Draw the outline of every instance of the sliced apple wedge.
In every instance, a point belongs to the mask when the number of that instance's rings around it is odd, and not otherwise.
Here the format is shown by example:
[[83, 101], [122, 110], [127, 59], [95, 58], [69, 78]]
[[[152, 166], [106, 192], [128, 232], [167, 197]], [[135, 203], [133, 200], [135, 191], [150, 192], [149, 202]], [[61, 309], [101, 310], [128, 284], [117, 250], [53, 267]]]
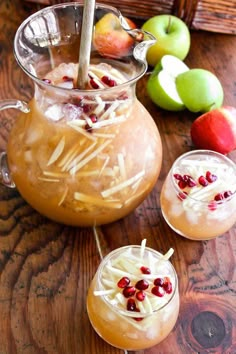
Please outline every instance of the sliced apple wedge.
[[177, 111], [184, 110], [185, 106], [178, 93], [175, 82], [177, 76], [189, 70], [189, 69], [185, 63], [179, 59], [171, 55], [164, 55], [161, 60], [156, 66], [148, 81], [147, 86], [147, 90], [150, 97], [152, 101], [160, 107], [167, 110], [172, 111]]

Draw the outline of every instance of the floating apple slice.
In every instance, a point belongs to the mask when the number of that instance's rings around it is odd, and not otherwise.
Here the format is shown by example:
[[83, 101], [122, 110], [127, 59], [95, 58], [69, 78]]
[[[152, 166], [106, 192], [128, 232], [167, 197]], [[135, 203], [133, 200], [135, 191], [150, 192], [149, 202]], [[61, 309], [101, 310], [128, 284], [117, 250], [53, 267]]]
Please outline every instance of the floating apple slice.
[[175, 84], [175, 80], [177, 76], [189, 70], [189, 68], [185, 65], [183, 61], [171, 55], [165, 55], [161, 60], [156, 66], [148, 81], [147, 86], [147, 90], [149, 95], [153, 102], [162, 108], [168, 110], [172, 111], [176, 111], [183, 110], [185, 106], [179, 95]]

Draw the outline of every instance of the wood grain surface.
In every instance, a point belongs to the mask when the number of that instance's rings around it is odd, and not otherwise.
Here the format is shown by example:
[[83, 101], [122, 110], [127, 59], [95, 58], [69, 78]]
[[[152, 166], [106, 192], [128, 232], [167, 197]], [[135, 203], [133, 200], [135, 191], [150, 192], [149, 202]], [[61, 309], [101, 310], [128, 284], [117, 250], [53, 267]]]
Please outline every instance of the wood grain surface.
[[[99, 250], [92, 228], [72, 228], [52, 222], [37, 213], [20, 196], [17, 191], [0, 186], [0, 354], [120, 354], [124, 352], [110, 346], [97, 336], [90, 325], [86, 311], [86, 296], [88, 287], [100, 261], [101, 256], [120, 246], [139, 243], [145, 237], [149, 246], [164, 253], [172, 246], [175, 252], [171, 260], [176, 269], [179, 279], [181, 301], [180, 314], [175, 328], [165, 341], [153, 348], [142, 351], [146, 354], [188, 354], [199, 353], [236, 354], [236, 227], [214, 240], [201, 242], [190, 241], [180, 237], [171, 230], [165, 222], [160, 211], [159, 197], [162, 184], [172, 163], [180, 154], [193, 148], [189, 133], [190, 126], [196, 115], [186, 111], [179, 113], [170, 113], [159, 109], [152, 104], [146, 93], [147, 74], [137, 85], [137, 96], [152, 115], [161, 133], [164, 156], [161, 174], [153, 190], [146, 200], [130, 215], [119, 221], [98, 229]], [[21, 22], [33, 12], [38, 9], [37, 5], [27, 4], [19, 0], [0, 0], [0, 99], [13, 98], [28, 100], [32, 95], [33, 85], [16, 63], [13, 53], [13, 41], [16, 30]], [[198, 67], [210, 70], [219, 77], [225, 92], [224, 104], [236, 105], [236, 36], [193, 31], [191, 35], [192, 40], [191, 49], [186, 61], [191, 68]], [[0, 123], [0, 151], [5, 150], [8, 135], [17, 113], [14, 110], [1, 112]], [[232, 152], [229, 156], [236, 162], [236, 153]]]

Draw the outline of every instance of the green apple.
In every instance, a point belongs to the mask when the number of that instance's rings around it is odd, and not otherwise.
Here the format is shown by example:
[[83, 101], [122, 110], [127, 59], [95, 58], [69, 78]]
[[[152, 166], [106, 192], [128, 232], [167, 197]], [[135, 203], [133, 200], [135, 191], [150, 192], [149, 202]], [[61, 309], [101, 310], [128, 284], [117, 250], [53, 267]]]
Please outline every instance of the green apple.
[[222, 86], [220, 82], [216, 76], [208, 70], [200, 69], [193, 69], [182, 73], [177, 76], [175, 81], [176, 85], [176, 88], [181, 99], [189, 110], [193, 112], [207, 112], [214, 109], [219, 108], [222, 104], [224, 95]]
[[188, 28], [186, 24], [179, 18], [175, 16], [171, 15], [158, 15], [149, 19], [143, 24], [142, 29], [151, 33], [156, 37], [157, 41], [147, 52], [147, 58], [148, 64], [154, 67], [165, 54], [173, 55], [177, 57], [182, 60], [184, 60], [188, 53], [190, 48], [190, 33]]
[[179, 59], [171, 55], [165, 55], [159, 62], [155, 67], [151, 75], [148, 80], [147, 85], [147, 91], [152, 101], [160, 107], [167, 110], [173, 111], [177, 111], [184, 110], [185, 106], [178, 93], [176, 89], [175, 80], [178, 75], [185, 72], [190, 69]]

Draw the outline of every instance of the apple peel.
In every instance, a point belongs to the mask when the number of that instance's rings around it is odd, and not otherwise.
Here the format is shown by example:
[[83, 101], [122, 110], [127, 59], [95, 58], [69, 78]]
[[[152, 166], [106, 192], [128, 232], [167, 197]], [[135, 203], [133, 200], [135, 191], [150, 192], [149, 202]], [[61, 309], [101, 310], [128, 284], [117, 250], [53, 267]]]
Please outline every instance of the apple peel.
[[204, 149], [212, 150], [223, 154], [227, 154], [232, 151], [236, 149], [236, 108], [231, 106], [222, 106], [221, 108], [215, 109], [209, 112], [205, 113], [196, 119], [192, 124], [190, 132], [192, 140], [196, 147]]

